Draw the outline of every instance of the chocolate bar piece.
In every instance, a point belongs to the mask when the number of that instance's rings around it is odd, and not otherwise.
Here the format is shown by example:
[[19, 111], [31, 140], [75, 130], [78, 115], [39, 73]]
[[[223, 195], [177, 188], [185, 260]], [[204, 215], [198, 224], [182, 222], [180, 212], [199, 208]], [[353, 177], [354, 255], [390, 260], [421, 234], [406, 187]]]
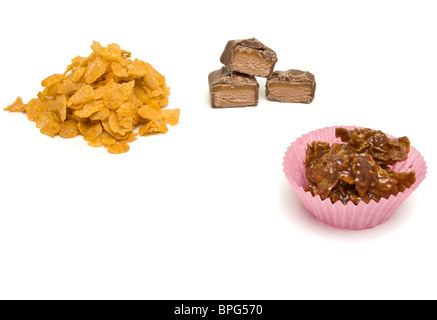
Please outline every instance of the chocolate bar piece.
[[208, 77], [210, 89], [212, 107], [217, 108], [235, 107], [256, 106], [258, 103], [259, 85], [255, 78], [251, 76], [231, 71], [223, 67], [221, 69], [211, 72]]
[[263, 44], [255, 38], [240, 40], [229, 40], [221, 56], [220, 60], [229, 70], [255, 76], [266, 77], [270, 76], [272, 74], [275, 64], [277, 61], [277, 56], [274, 51]]
[[268, 100], [282, 102], [309, 103], [314, 99], [316, 84], [314, 75], [309, 72], [291, 69], [287, 71], [276, 71], [266, 80], [266, 95]]

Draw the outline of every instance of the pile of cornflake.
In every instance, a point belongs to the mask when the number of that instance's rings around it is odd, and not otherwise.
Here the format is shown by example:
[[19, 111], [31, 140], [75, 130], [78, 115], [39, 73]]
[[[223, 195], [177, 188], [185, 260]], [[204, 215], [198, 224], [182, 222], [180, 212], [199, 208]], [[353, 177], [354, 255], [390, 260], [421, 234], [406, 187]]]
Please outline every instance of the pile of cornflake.
[[[90, 146], [97, 147], [105, 146], [109, 152], [117, 154], [127, 152], [130, 148], [128, 143], [134, 140], [138, 134], [142, 136], [164, 133], [168, 131], [167, 125], [176, 125], [179, 121], [180, 109], [162, 109], [168, 104], [169, 89], [166, 85], [164, 76], [159, 73], [149, 64], [138, 59], [130, 60], [131, 53], [121, 49], [118, 44], [110, 44], [106, 48], [94, 41], [91, 47], [93, 52], [88, 58], [79, 57], [74, 58], [63, 74], [54, 74], [42, 81], [43, 91], [38, 93], [38, 98], [32, 99], [25, 105], [20, 97], [11, 105], [4, 109], [11, 112], [26, 112], [30, 121], [34, 121], [42, 133], [52, 137], [59, 135], [63, 138], [73, 138], [81, 133]], [[138, 133], [133, 132], [139, 126]]]

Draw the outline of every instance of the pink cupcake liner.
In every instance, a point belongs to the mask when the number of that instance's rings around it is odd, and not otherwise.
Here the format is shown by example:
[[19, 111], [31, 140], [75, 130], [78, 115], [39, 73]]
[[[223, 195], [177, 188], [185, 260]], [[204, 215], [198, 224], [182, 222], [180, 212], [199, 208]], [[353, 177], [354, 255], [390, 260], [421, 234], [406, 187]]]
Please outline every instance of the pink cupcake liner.
[[[388, 199], [382, 198], [378, 202], [370, 200], [369, 204], [362, 202], [356, 205], [349, 201], [346, 205], [338, 201], [334, 205], [329, 198], [322, 201], [319, 196], [313, 197], [310, 192], [305, 192], [304, 189], [308, 184], [305, 174], [305, 163], [307, 145], [313, 141], [320, 141], [327, 142], [331, 144], [336, 142], [341, 143], [341, 140], [335, 137], [335, 130], [338, 126], [334, 127], [328, 127], [310, 132], [302, 136], [290, 145], [285, 154], [283, 165], [284, 173], [308, 212], [317, 219], [335, 228], [344, 229], [360, 230], [374, 227], [383, 223], [393, 215], [398, 208], [426, 177], [427, 169], [425, 160], [415, 148], [411, 147], [407, 160], [394, 164], [391, 169], [398, 172], [411, 171], [416, 171], [416, 182], [409, 188], [395, 196], [390, 196]], [[340, 126], [351, 130], [357, 127], [351, 126]], [[387, 135], [392, 138], [393, 136]]]

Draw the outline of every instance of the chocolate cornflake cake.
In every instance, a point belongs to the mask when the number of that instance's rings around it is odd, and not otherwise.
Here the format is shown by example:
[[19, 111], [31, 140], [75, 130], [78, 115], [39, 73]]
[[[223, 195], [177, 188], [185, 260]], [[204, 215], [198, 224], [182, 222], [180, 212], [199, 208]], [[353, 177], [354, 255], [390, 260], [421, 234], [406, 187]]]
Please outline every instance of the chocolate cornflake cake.
[[342, 138], [343, 144], [335, 143], [331, 145], [325, 142], [314, 141], [307, 147], [305, 164], [306, 168], [306, 177], [309, 183], [305, 190], [310, 192], [315, 196], [319, 196], [323, 200], [330, 198], [333, 203], [340, 201], [344, 204], [350, 201], [357, 205], [361, 200], [368, 204], [371, 200], [379, 201], [382, 197], [388, 199], [391, 195], [395, 196], [414, 184], [416, 180], [415, 171], [396, 173], [388, 166], [397, 162], [406, 160], [410, 149], [410, 143], [407, 137], [402, 137], [398, 139], [390, 139], [382, 132], [369, 129], [359, 129], [349, 130], [342, 128], [336, 128], [336, 137]]

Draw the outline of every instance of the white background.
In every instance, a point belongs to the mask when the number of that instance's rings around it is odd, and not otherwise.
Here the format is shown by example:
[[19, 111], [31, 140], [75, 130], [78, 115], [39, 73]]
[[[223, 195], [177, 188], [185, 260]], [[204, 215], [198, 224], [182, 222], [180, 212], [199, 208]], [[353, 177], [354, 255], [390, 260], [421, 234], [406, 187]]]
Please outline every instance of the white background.
[[[437, 213], [435, 207], [436, 162], [435, 125], [437, 63], [435, 1], [159, 1], [77, 1], [2, 1], [0, 5], [0, 105], [3, 109], [19, 96], [26, 102], [37, 95], [42, 78], [54, 73], [62, 73], [72, 57], [89, 55], [92, 39], [106, 45], [115, 41], [138, 58], [149, 62], [166, 77], [171, 93], [169, 108], [181, 108], [180, 124], [164, 135], [141, 138], [131, 144], [131, 151], [122, 155], [111, 155], [104, 150], [89, 147], [81, 137], [68, 140], [43, 136], [24, 114], [0, 112], [0, 299], [370, 299], [437, 298]], [[424, 156], [429, 168], [425, 181], [386, 224], [366, 231], [341, 231], [321, 224], [308, 215], [282, 173], [282, 158], [289, 144], [307, 131], [333, 125], [354, 125], [379, 129], [396, 136], [407, 135], [416, 149]], [[279, 58], [276, 69], [299, 69], [311, 71], [317, 79], [316, 98], [311, 105], [274, 103], [266, 100], [262, 78], [259, 107], [217, 110], [210, 108], [207, 75], [220, 67], [219, 57], [228, 39], [255, 37], [276, 51]]]

